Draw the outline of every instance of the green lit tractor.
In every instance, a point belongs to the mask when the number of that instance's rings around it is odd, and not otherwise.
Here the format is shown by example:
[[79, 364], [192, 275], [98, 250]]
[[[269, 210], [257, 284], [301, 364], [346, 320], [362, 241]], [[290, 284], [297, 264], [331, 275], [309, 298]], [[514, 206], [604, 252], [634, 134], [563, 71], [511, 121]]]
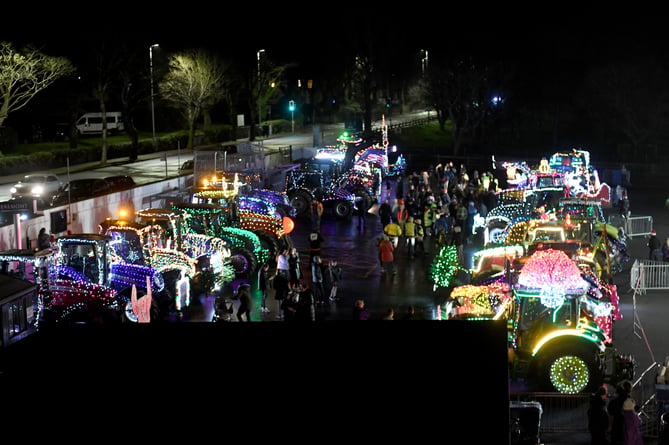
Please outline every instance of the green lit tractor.
[[[619, 355], [612, 345], [612, 324], [619, 318], [617, 293], [615, 287], [601, 280], [588, 268], [581, 268], [564, 252], [550, 249], [536, 252], [529, 256], [517, 251], [497, 248], [491, 250], [490, 255], [480, 257], [476, 268], [470, 271], [470, 283], [453, 287], [447, 301], [440, 310], [440, 318], [446, 320], [484, 321], [506, 323], [508, 332], [509, 367], [512, 380], [525, 382], [536, 390], [569, 393], [591, 392], [604, 382], [617, 382], [623, 379], [632, 379], [635, 364], [633, 360]], [[442, 265], [432, 270], [448, 271], [448, 266]]]

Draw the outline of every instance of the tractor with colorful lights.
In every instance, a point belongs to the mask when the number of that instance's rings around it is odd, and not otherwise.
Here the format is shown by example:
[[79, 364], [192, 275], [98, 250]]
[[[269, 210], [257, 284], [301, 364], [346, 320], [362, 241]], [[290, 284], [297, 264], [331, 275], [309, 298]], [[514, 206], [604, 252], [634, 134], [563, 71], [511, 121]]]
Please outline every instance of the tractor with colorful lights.
[[216, 276], [229, 275], [228, 267], [234, 272], [233, 277], [253, 273], [265, 254], [257, 236], [251, 232], [229, 228], [223, 231], [223, 236], [216, 236], [206, 233], [196, 233], [192, 231], [192, 224], [187, 220], [192, 217], [188, 212], [172, 209], [151, 208], [140, 210], [135, 213], [136, 222], [148, 227], [150, 235], [146, 242], [150, 250], [160, 250], [166, 249], [180, 252], [197, 261], [198, 272], [203, 269], [210, 269]]
[[[317, 149], [315, 155], [310, 159], [302, 163], [301, 167], [302, 171], [320, 171], [326, 178], [340, 188], [352, 193], [356, 196], [356, 206], [368, 210], [379, 199], [383, 180], [388, 177], [396, 176], [405, 172], [406, 164], [403, 155], [397, 153], [397, 147], [389, 148], [385, 119], [384, 116], [381, 133], [382, 137], [382, 143], [363, 142], [360, 138], [345, 131], [337, 140], [339, 145], [321, 147]], [[350, 163], [345, 159], [350, 156]]]
[[[30, 249], [16, 249], [0, 252], [0, 273], [11, 275], [36, 284], [38, 289], [35, 307], [22, 309], [34, 313], [34, 324], [37, 329], [52, 323], [110, 323], [121, 322], [123, 315], [123, 308], [117, 292], [105, 282], [93, 281], [92, 277], [86, 279], [81, 276], [86, 270], [83, 263], [79, 264], [80, 273], [58, 273], [57, 264], [67, 264], [58, 248], [54, 247], [37, 251]], [[98, 273], [100, 269], [95, 265], [87, 269], [89, 274]], [[96, 264], [96, 257], [92, 256], [90, 261]], [[104, 246], [102, 246], [101, 256], [105, 255]]]
[[274, 258], [280, 250], [292, 247], [291, 233], [294, 228], [294, 222], [291, 216], [296, 214], [295, 209], [290, 206], [286, 207], [284, 200], [288, 195], [268, 190], [264, 190], [254, 193], [247, 190], [243, 192], [247, 183], [239, 173], [219, 174], [209, 182], [200, 187], [193, 188], [190, 203], [173, 203], [172, 208], [187, 212], [192, 216], [191, 223], [203, 226], [194, 231], [201, 234], [201, 230], [208, 230], [212, 236], [218, 236], [229, 227], [253, 232], [259, 238], [266, 255], [258, 259], [258, 266], [270, 258]]
[[[166, 320], [169, 315], [170, 301], [174, 296], [170, 291], [178, 291], [178, 283], [167, 284], [162, 270], [137, 262], [127, 264], [117, 260], [115, 241], [112, 237], [99, 234], [78, 234], [59, 237], [50, 249], [36, 252], [34, 257], [24, 256], [24, 265], [31, 263], [34, 271], [30, 279], [38, 284], [39, 326], [55, 323], [101, 323], [105, 324], [128, 321], [137, 321], [136, 299], [150, 294], [150, 309], [144, 321]], [[16, 261], [16, 258], [0, 255], [0, 261]], [[135, 257], [128, 246], [128, 257]]]
[[553, 249], [539, 250], [528, 256], [521, 246], [505, 246], [485, 249], [479, 253], [476, 269], [469, 270], [469, 284], [444, 282], [446, 271], [453, 277], [458, 266], [453, 246], [447, 246], [439, 253], [432, 268], [435, 287], [451, 286], [449, 296], [440, 307], [438, 318], [444, 320], [465, 320], [472, 322], [506, 323], [508, 333], [509, 369], [512, 380], [535, 390], [568, 393], [591, 392], [604, 382], [616, 383], [624, 379], [632, 379], [636, 364], [631, 357], [620, 355], [612, 345], [612, 325], [620, 317], [616, 287], [597, 278], [589, 267], [582, 267], [563, 251]]

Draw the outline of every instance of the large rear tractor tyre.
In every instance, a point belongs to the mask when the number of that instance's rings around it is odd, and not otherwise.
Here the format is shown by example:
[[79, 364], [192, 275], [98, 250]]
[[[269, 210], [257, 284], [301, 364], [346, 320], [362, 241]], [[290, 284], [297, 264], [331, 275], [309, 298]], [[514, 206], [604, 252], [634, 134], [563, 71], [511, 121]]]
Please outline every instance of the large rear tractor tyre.
[[254, 254], [246, 249], [242, 248], [234, 248], [231, 253], [231, 261], [235, 268], [235, 271], [238, 276], [249, 276], [255, 272], [257, 268], [258, 264], [257, 260]]

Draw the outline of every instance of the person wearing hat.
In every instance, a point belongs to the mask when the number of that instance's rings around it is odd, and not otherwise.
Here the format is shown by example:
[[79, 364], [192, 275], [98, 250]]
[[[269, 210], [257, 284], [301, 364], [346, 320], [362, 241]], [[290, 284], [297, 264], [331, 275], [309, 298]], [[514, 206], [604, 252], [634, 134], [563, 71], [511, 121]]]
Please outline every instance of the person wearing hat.
[[636, 403], [634, 399], [630, 397], [625, 400], [623, 404], [624, 430], [624, 445], [643, 445], [644, 443], [640, 428], [642, 421], [639, 415], [640, 408]]
[[655, 261], [662, 261], [662, 243], [658, 238], [655, 230], [651, 230], [649, 239], [647, 245], [649, 249], [649, 259]]

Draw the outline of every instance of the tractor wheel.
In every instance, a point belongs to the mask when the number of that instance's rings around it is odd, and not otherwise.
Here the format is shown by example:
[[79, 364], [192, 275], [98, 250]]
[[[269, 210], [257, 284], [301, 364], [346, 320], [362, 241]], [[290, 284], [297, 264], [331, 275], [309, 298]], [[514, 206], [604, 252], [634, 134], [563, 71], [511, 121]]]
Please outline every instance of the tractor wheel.
[[252, 274], [256, 269], [258, 264], [255, 255], [246, 249], [242, 248], [234, 248], [231, 253], [231, 261], [235, 268], [236, 274], [240, 276], [246, 276]]
[[551, 354], [545, 362], [544, 373], [546, 384], [550, 390], [566, 394], [575, 394], [585, 392], [593, 392], [597, 386], [601, 385], [602, 381], [601, 373], [597, 367], [594, 353], [588, 353], [585, 349], [575, 348], [564, 348]]
[[297, 210], [297, 216], [301, 217], [307, 215], [311, 202], [312, 201], [308, 195], [304, 193], [298, 192], [290, 196], [290, 205]]
[[335, 205], [334, 209], [336, 217], [340, 219], [345, 219], [351, 217], [353, 209], [352, 205], [346, 201], [338, 201]]

